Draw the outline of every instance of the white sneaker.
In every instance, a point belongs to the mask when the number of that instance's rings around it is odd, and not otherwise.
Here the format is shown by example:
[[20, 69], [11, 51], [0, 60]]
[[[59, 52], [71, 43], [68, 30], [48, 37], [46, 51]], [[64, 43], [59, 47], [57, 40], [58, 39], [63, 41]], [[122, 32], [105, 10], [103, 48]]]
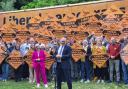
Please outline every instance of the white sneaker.
[[32, 83], [31, 79], [30, 81], [29, 79], [29, 83]]
[[85, 81], [85, 83], [90, 83], [90, 80], [86, 80], [88, 81]]
[[43, 86], [46, 88], [48, 88], [48, 85], [46, 84]]
[[4, 79], [3, 78], [3, 82], [6, 82], [8, 80]]
[[97, 83], [98, 85], [100, 82], [100, 80], [98, 80]]
[[37, 88], [40, 88], [40, 84], [37, 84]]
[[82, 79], [79, 81], [82, 83], [85, 81]]
[[35, 83], [35, 80], [33, 80], [32, 83]]
[[64, 83], [63, 81], [62, 84]]
[[104, 80], [101, 80], [101, 83], [105, 83]]

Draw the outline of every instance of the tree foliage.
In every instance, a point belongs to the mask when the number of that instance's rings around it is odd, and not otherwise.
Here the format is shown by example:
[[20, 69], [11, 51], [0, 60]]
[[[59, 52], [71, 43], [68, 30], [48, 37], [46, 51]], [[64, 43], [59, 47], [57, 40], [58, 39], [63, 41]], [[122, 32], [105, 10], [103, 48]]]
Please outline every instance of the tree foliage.
[[16, 0], [0, 0], [0, 11], [4, 11], [15, 10], [14, 6], [14, 2], [15, 4]]
[[5, 11], [18, 10], [23, 6], [28, 4], [34, 0], [0, 0], [0, 11]]
[[15, 4], [14, 2], [14, 6], [16, 9], [20, 9], [21, 7], [26, 5], [33, 1], [34, 0], [16, 0]]
[[0, 11], [6, 11], [15, 10], [24, 9], [37, 8], [50, 6], [61, 5], [70, 4], [83, 2], [90, 1], [98, 1], [96, 0], [0, 0]]
[[24, 9], [37, 8], [49, 6], [61, 5], [70, 4], [83, 2], [92, 1], [98, 1], [96, 0], [32, 0], [34, 1], [22, 7], [20, 8], [22, 9]]

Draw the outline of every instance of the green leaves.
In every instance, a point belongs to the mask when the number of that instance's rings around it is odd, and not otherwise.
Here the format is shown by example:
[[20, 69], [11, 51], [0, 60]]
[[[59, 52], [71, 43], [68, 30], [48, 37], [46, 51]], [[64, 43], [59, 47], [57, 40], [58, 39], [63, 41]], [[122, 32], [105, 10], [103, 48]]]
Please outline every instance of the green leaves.
[[0, 3], [0, 11], [6, 11], [15, 10], [14, 5], [14, 3], [17, 1], [15, 0], [2, 0]]
[[35, 8], [46, 7], [50, 6], [61, 5], [70, 4], [83, 2], [90, 1], [98, 1], [96, 0], [0, 0], [0, 11], [7, 11], [14, 10], [19, 9], [17, 10], [22, 9], [28, 9]]
[[50, 6], [61, 5], [70, 4], [83, 2], [88, 1], [98, 1], [96, 0], [32, 0], [34, 1], [26, 5], [21, 7], [21, 9], [27, 9], [34, 8], [45, 7]]

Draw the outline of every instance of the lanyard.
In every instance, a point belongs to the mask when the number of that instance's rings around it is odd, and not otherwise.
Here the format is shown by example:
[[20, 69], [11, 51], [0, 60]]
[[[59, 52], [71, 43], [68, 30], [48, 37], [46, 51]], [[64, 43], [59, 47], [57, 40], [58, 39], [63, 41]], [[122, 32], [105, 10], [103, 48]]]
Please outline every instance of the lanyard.
[[38, 50], [37, 55], [38, 53], [38, 59], [39, 57], [40, 52]]

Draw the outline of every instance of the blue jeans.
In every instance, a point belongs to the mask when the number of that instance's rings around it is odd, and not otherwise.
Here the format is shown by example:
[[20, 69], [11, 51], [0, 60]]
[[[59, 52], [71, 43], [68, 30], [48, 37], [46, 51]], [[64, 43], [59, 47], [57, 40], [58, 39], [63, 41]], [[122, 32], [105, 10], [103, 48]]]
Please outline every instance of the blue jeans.
[[110, 81], [113, 81], [114, 69], [115, 67], [116, 75], [116, 82], [119, 82], [120, 80], [120, 60], [109, 59], [109, 66], [110, 72], [109, 73], [110, 77]]
[[93, 74], [93, 67], [91, 61], [88, 59], [86, 59], [85, 62], [86, 75], [86, 80], [90, 80]]
[[75, 79], [79, 78], [80, 76], [80, 70], [81, 72], [80, 66], [80, 62], [79, 61], [77, 62], [72, 62], [71, 67], [72, 69], [71, 70], [72, 78]]
[[2, 79], [6, 79], [7, 80], [8, 79], [9, 69], [9, 64], [7, 63], [3, 63], [2, 66]]
[[125, 83], [128, 84], [128, 65], [126, 65], [122, 60], [122, 66], [123, 74], [123, 78]]
[[81, 79], [85, 79], [85, 62], [81, 62]]

